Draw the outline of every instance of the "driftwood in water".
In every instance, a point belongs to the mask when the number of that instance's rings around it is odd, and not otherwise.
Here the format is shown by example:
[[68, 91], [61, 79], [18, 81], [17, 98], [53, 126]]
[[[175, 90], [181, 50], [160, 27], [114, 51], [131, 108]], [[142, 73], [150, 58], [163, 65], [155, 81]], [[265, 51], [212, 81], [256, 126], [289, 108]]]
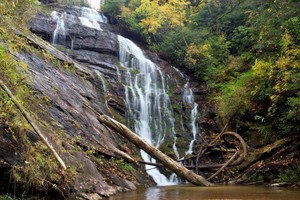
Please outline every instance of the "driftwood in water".
[[[195, 166], [184, 166], [188, 169], [192, 169], [195, 170], [196, 168], [200, 169], [211, 169], [224, 167], [223, 166], [227, 163], [223, 164], [219, 163], [217, 164], [198, 164], [197, 167]], [[138, 161], [138, 163], [152, 166], [159, 167], [164, 167], [164, 165], [160, 163], [156, 163], [143, 161]], [[229, 166], [234, 166], [231, 161], [230, 164], [226, 165], [226, 167]], [[236, 157], [237, 156], [233, 157], [236, 158]]]
[[48, 141], [47, 139], [34, 122], [32, 118], [30, 117], [29, 113], [26, 112], [24, 108], [17, 100], [9, 89], [3, 82], [4, 81], [0, 80], [0, 84], [1, 88], [5, 91], [16, 106], [20, 111], [25, 118], [34, 130], [38, 135], [43, 142], [48, 148], [51, 152], [62, 168], [64, 170], [66, 170], [66, 166], [64, 162], [58, 154], [54, 148]]
[[[240, 135], [234, 132], [228, 131], [224, 132], [223, 130], [222, 133], [218, 135], [218, 139], [222, 137], [227, 135], [232, 136], [238, 140], [240, 145], [240, 148], [234, 149], [220, 149], [216, 148], [210, 149], [216, 144], [214, 144], [217, 140], [215, 140], [207, 146], [202, 146], [202, 148], [200, 148], [199, 153], [195, 156], [189, 156], [191, 157], [181, 159], [176, 162], [178, 162], [182, 163], [187, 169], [194, 169], [197, 175], [199, 173], [199, 169], [210, 169], [219, 168], [214, 174], [210, 176], [207, 180], [210, 180], [216, 176], [227, 167], [232, 166], [240, 165], [245, 158], [248, 152], [246, 143]], [[200, 157], [206, 152], [214, 149], [214, 150], [218, 149], [220, 151], [230, 152], [234, 153], [231, 157], [226, 163], [206, 164], [202, 164], [198, 161], [200, 161]], [[160, 163], [154, 163], [142, 161], [139, 161], [139, 163], [159, 167], [165, 167]], [[186, 164], [187, 160], [193, 162], [189, 165]]]
[[115, 131], [126, 138], [137, 146], [142, 149], [154, 158], [164, 165], [164, 167], [168, 168], [179, 176], [183, 178], [196, 185], [200, 185], [209, 186], [214, 185], [201, 176], [189, 170], [176, 161], [164, 154], [159, 150], [152, 145], [148, 143], [126, 127], [126, 126], [105, 115], [98, 115], [98, 119], [99, 121]]

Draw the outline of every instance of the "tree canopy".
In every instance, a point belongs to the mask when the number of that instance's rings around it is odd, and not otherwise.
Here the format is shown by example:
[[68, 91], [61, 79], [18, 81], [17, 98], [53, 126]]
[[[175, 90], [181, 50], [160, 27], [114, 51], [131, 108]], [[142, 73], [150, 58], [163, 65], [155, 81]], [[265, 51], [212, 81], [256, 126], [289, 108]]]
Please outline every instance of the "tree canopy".
[[299, 56], [300, 36], [300, 2], [296, 0], [268, 0], [264, 1], [256, 0], [230, 0], [226, 1], [216, 0], [173, 0], [169, 1], [159, 0], [114, 0], [120, 3], [115, 5], [120, 9], [113, 15], [121, 23], [126, 24], [129, 29], [142, 35], [152, 49], [178, 67], [191, 71], [198, 80], [207, 83], [212, 92], [211, 99], [216, 102], [219, 112], [219, 116], [225, 121], [234, 116], [236, 121], [247, 121], [260, 127], [272, 127], [267, 134], [275, 131], [279, 137], [283, 134], [291, 134], [299, 132], [300, 126], [300, 90], [299, 86], [300, 76]]

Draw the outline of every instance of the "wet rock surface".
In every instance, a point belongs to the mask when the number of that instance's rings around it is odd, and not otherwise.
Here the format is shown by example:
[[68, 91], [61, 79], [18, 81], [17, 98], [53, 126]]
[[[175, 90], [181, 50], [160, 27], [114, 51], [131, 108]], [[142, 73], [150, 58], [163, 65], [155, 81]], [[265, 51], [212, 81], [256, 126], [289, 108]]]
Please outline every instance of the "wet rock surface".
[[[128, 179], [109, 174], [110, 168], [105, 167], [105, 160], [109, 163], [111, 158], [123, 160], [125, 155], [137, 155], [137, 149], [127, 141], [108, 129], [98, 122], [97, 115], [89, 110], [86, 105], [90, 106], [98, 112], [112, 115], [112, 111], [115, 107], [118, 111], [124, 110], [124, 102], [120, 100], [118, 92], [123, 92], [116, 86], [110, 85], [108, 81], [104, 82], [96, 75], [102, 68], [98, 66], [93, 68], [85, 64], [81, 64], [71, 59], [50, 46], [39, 40], [35, 40], [36, 45], [55, 56], [61, 61], [55, 64], [35, 54], [27, 52], [16, 53], [16, 57], [29, 65], [29, 70], [26, 72], [30, 78], [32, 87], [41, 94], [49, 99], [49, 105], [44, 105], [40, 108], [30, 108], [40, 120], [50, 123], [42, 129], [48, 135], [48, 139], [54, 142], [59, 137], [62, 142], [61, 146], [56, 147], [60, 152], [67, 165], [76, 169], [76, 174], [75, 181], [66, 187], [66, 194], [70, 195], [68, 198], [79, 196], [90, 199], [98, 199], [102, 197], [107, 197], [121, 191], [126, 191], [134, 189], [141, 183], [138, 178], [133, 175], [128, 175]], [[153, 183], [138, 165], [134, 170], [141, 170], [140, 177], [144, 177], [143, 185], [151, 185]], [[8, 159], [18, 159], [11, 156], [16, 153], [14, 148], [9, 148], [14, 152], [9, 152]], [[130, 173], [121, 169], [120, 175]], [[30, 134], [33, 141], [39, 139], [34, 137], [34, 134]], [[92, 154], [87, 153], [89, 149], [93, 149]], [[97, 157], [104, 160], [103, 162], [97, 161]], [[111, 88], [107, 94], [106, 87]], [[7, 147], [8, 143], [0, 142]], [[99, 171], [103, 164], [104, 169]], [[116, 85], [116, 80], [111, 81]], [[68, 63], [68, 67], [64, 66]], [[115, 105], [110, 107], [107, 105]]]
[[[100, 199], [104, 197], [108, 197], [119, 192], [136, 189], [139, 185], [152, 185], [153, 181], [147, 176], [140, 166], [135, 166], [134, 170], [141, 171], [138, 177], [125, 169], [119, 169], [119, 175], [111, 172], [112, 167], [107, 167], [113, 157], [117, 160], [124, 160], [128, 155], [138, 157], [138, 152], [134, 146], [127, 141], [98, 122], [97, 114], [88, 109], [87, 105], [100, 113], [104, 113], [113, 117], [124, 116], [125, 108], [123, 98], [123, 88], [119, 82], [117, 73], [118, 47], [116, 36], [108, 32], [96, 31], [79, 25], [72, 33], [79, 39], [74, 42], [74, 47], [71, 52], [73, 57], [79, 61], [74, 60], [68, 55], [63, 53], [41, 40], [33, 36], [27, 36], [35, 45], [54, 56], [58, 60], [54, 62], [50, 59], [28, 52], [22, 52], [16, 53], [16, 57], [26, 63], [30, 67], [27, 73], [30, 78], [32, 87], [41, 94], [49, 99], [49, 105], [42, 105], [38, 108], [31, 108], [37, 117], [48, 124], [43, 129], [48, 139], [54, 143], [59, 137], [62, 141], [62, 145], [55, 145], [66, 164], [76, 170], [75, 180], [63, 189], [68, 198]], [[51, 18], [44, 16], [37, 18], [37, 34], [51, 42], [51, 33], [54, 29], [50, 28], [54, 22]], [[7, 160], [13, 159], [15, 149], [11, 148], [12, 152]], [[30, 134], [33, 141], [39, 139], [34, 137], [34, 134]], [[119, 163], [113, 163], [109, 165], [115, 166]], [[8, 145], [1, 141], [1, 145]]]
[[[106, 94], [107, 94], [106, 102], [111, 108], [122, 116], [125, 116], [126, 110], [125, 112], [124, 99], [123, 102], [114, 97], [119, 96], [124, 98], [124, 89], [119, 80], [124, 76], [123, 70], [119, 65], [118, 57], [119, 46], [116, 34], [106, 30], [117, 30], [112, 25], [100, 23], [103, 30], [101, 31], [87, 27], [81, 25], [77, 17], [81, 16], [80, 7], [74, 7], [62, 6], [55, 9], [60, 13], [65, 13], [66, 40], [57, 40], [58, 45], [62, 45], [69, 50], [63, 50], [68, 53], [68, 55], [81, 63], [92, 71], [94, 70], [100, 72], [109, 84]], [[170, 96], [175, 114], [175, 120], [179, 122], [180, 120], [185, 127], [183, 131], [180, 123], [176, 123], [176, 128], [180, 138], [178, 145], [179, 150], [184, 154], [192, 136], [189, 130], [191, 108], [187, 108], [182, 105], [183, 86], [184, 86], [188, 78], [182, 73], [174, 67], [170, 65], [165, 61], [159, 58], [156, 54], [146, 51], [147, 56], [153, 61], [166, 76], [168, 84], [169, 84]], [[55, 20], [50, 16], [38, 16], [31, 21], [31, 31], [37, 34], [50, 42], [53, 38], [53, 32], [54, 30], [52, 26], [56, 24]], [[196, 82], [191, 84], [191, 88], [195, 95], [196, 102], [202, 102], [205, 98], [207, 91], [203, 86], [198, 84]], [[207, 111], [204, 107], [201, 107], [199, 116], [205, 116]], [[203, 124], [210, 124], [206, 126], [214, 126], [214, 120], [210, 120], [209, 122], [205, 119]], [[172, 144], [166, 144], [168, 151], [172, 151]], [[173, 142], [173, 138], [167, 136], [166, 141]], [[58, 37], [62, 37], [58, 33]]]
[[[65, 17], [65, 35], [58, 31], [57, 40], [52, 45], [54, 37], [53, 33], [57, 27], [57, 20], [49, 15], [39, 14], [30, 21], [29, 25], [31, 31], [49, 43], [44, 41], [31, 34], [26, 37], [38, 48], [50, 54], [55, 60], [25, 51], [16, 53], [16, 57], [26, 63], [30, 69], [26, 72], [30, 78], [31, 87], [49, 100], [48, 105], [42, 105], [38, 108], [31, 107], [37, 118], [47, 123], [43, 129], [47, 134], [49, 140], [53, 142], [60, 138], [61, 144], [56, 145], [67, 165], [76, 168], [75, 180], [66, 187], [66, 193], [69, 198], [98, 199], [110, 196], [119, 192], [133, 190], [140, 186], [152, 185], [153, 181], [146, 173], [143, 166], [127, 163], [125, 155], [139, 159], [139, 151], [125, 139], [98, 122], [96, 114], [86, 107], [91, 107], [98, 112], [106, 114], [122, 122], [126, 123], [126, 112], [124, 88], [121, 80], [124, 76], [124, 71], [118, 62], [119, 46], [117, 35], [109, 31], [97, 30], [89, 27], [83, 26], [78, 18], [82, 14], [79, 7], [60, 6], [56, 8], [58, 15]], [[183, 87], [187, 80], [186, 76], [154, 54], [148, 53], [148, 57], [159, 66], [160, 70], [165, 73], [170, 87], [170, 96], [176, 120], [183, 119], [181, 124], [189, 124], [191, 108], [183, 108], [182, 103]], [[182, 128], [179, 122], [176, 127], [179, 140], [177, 146], [182, 153], [186, 150], [191, 137], [188, 127]], [[191, 86], [194, 92], [198, 94], [197, 101], [203, 99], [206, 92], [201, 86], [192, 83]], [[172, 151], [173, 138], [167, 135], [166, 140], [171, 141], [163, 147], [168, 151]], [[33, 133], [27, 133], [33, 143], [38, 140]], [[214, 110], [201, 109], [201, 116]], [[108, 24], [100, 24], [106, 28], [111, 29]], [[120, 167], [125, 162], [126, 166]], [[175, 156], [171, 152], [169, 156]], [[10, 145], [4, 141], [3, 144]], [[129, 171], [127, 165], [131, 166]], [[15, 157], [11, 159], [19, 159]]]

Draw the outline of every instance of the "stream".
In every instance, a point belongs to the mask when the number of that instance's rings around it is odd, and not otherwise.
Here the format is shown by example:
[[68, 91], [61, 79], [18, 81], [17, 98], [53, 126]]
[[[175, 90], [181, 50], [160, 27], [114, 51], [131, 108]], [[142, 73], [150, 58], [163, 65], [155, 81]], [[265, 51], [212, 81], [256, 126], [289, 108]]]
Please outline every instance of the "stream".
[[128, 199], [133, 200], [199, 200], [197, 199], [205, 200], [207, 199], [212, 200], [220, 199], [233, 200], [241, 199], [244, 200], [297, 200], [300, 198], [300, 191], [299, 189], [259, 186], [221, 186], [203, 187], [199, 187], [191, 185], [178, 185], [176, 186], [171, 186], [153, 187], [146, 189], [141, 189], [131, 192], [124, 193], [112, 197], [108, 199], [113, 200], [124, 200]]

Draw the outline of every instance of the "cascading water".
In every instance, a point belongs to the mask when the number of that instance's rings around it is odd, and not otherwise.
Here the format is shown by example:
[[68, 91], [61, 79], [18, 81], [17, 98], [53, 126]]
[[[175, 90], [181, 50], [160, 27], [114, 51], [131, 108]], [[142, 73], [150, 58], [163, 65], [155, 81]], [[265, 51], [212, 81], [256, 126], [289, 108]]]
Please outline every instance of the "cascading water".
[[81, 10], [81, 17], [79, 17], [80, 21], [82, 25], [102, 31], [102, 29], [99, 23], [107, 23], [107, 18], [101, 13], [99, 13], [95, 10], [90, 8], [84, 7], [82, 7]]
[[88, 3], [91, 7], [92, 8], [96, 10], [100, 10], [102, 4], [102, 0], [87, 0]]
[[60, 14], [56, 11], [54, 11], [51, 13], [51, 17], [56, 21], [56, 27], [53, 33], [52, 42], [53, 44], [57, 44], [58, 42], [58, 40], [62, 40], [62, 43], [65, 44], [66, 38], [66, 31], [65, 24], [64, 19], [65, 21], [66, 14], [65, 12]]
[[189, 149], [185, 152], [186, 155], [191, 154], [193, 151], [193, 147], [195, 140], [196, 142], [196, 137], [199, 130], [197, 122], [198, 112], [198, 104], [194, 102], [194, 97], [193, 92], [189, 85], [189, 83], [186, 83], [184, 87], [183, 97], [183, 101], [184, 103], [192, 108], [190, 118], [191, 120], [190, 125], [193, 137], [189, 145]]
[[[135, 132], [143, 138], [149, 143], [157, 147], [159, 147], [164, 140], [166, 135], [171, 133], [175, 137], [173, 146], [174, 152], [178, 157], [177, 149], [175, 143], [176, 142], [173, 113], [170, 109], [170, 100], [166, 88], [166, 82], [162, 73], [154, 63], [145, 57], [141, 49], [131, 41], [121, 36], [118, 36], [120, 47], [119, 55], [121, 65], [126, 68], [125, 81], [125, 86], [126, 104], [129, 117], [132, 121], [132, 125]], [[173, 182], [172, 182], [164, 175], [160, 173], [158, 169], [146, 165], [147, 173], [152, 176], [155, 181], [158, 185], [167, 185], [176, 184], [176, 176], [172, 174]], [[157, 162], [143, 151], [141, 151], [141, 155], [145, 162]]]
[[191, 154], [193, 151], [193, 147], [195, 140], [196, 142], [196, 138], [198, 131], [198, 126], [196, 122], [198, 115], [198, 104], [196, 103], [194, 103], [193, 108], [191, 112], [191, 123], [193, 138], [189, 145], [189, 148], [187, 152], [185, 153], [187, 154]]

